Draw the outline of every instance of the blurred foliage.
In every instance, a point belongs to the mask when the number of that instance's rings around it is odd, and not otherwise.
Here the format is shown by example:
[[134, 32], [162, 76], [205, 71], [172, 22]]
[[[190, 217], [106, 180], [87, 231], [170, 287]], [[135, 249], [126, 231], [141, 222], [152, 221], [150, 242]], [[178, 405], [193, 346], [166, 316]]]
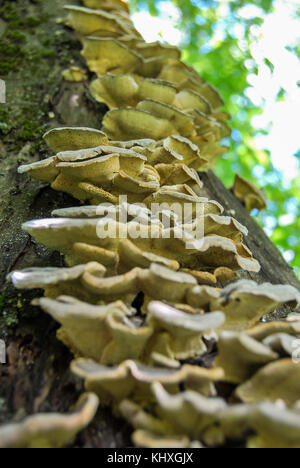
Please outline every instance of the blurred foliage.
[[[183, 33], [182, 48], [184, 61], [195, 67], [200, 74], [220, 91], [226, 103], [226, 109], [232, 116], [233, 135], [229, 142], [230, 149], [227, 155], [219, 163], [215, 171], [227, 187], [232, 186], [235, 172], [263, 187], [269, 200], [267, 211], [259, 214], [253, 213], [271, 238], [284, 253], [295, 253], [292, 265], [300, 275], [300, 174], [292, 182], [287, 184], [282, 175], [272, 164], [269, 152], [258, 150], [255, 144], [255, 134], [267, 134], [267, 129], [262, 130], [254, 127], [251, 120], [254, 116], [262, 113], [262, 108], [256, 107], [246, 93], [250, 85], [248, 79], [250, 74], [258, 74], [258, 67], [251, 52], [251, 44], [256, 41], [259, 34], [259, 28], [264, 22], [263, 16], [272, 13], [274, 6], [274, 0], [170, 0], [180, 13], [175, 25]], [[145, 10], [156, 17], [161, 15], [163, 0], [130, 0], [132, 12]], [[254, 15], [241, 15], [241, 9], [247, 6], [253, 6]], [[264, 62], [273, 74], [274, 68], [272, 62], [266, 56]], [[277, 96], [277, 100], [285, 100], [285, 90], [281, 89]], [[300, 45], [287, 49], [300, 56]], [[297, 156], [300, 163], [300, 150]], [[297, 13], [300, 17], [300, 7]]]

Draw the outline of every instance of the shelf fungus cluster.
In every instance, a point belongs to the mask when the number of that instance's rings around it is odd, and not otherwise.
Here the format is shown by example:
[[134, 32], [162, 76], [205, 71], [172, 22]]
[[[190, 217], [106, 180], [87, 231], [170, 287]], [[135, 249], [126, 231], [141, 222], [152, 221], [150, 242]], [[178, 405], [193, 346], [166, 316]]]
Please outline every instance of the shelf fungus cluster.
[[156, 43], [146, 43], [124, 11], [102, 10], [94, 5], [92, 8], [86, 7], [67, 6], [68, 18], [67, 22], [76, 32], [83, 45], [82, 53], [90, 70], [98, 76], [90, 85], [90, 92], [97, 101], [106, 104], [110, 110], [104, 117], [103, 129], [111, 139], [124, 141], [134, 139], [151, 138], [159, 140], [175, 135], [189, 139], [200, 149], [203, 158], [207, 157], [208, 161], [196, 168], [200, 169], [212, 167], [217, 158], [226, 152], [226, 148], [219, 145], [220, 141], [232, 133], [228, 123], [229, 115], [219, 109], [225, 104], [216, 89], [208, 83], [192, 68], [181, 62], [181, 52], [177, 47]]
[[[98, 405], [110, 405], [117, 416], [122, 416], [134, 427], [133, 444], [142, 447], [215, 447], [225, 445], [228, 440], [254, 447], [300, 447], [300, 381], [299, 352], [300, 322], [297, 313], [290, 315], [286, 321], [262, 323], [264, 317], [284, 305], [296, 308], [300, 303], [300, 293], [293, 287], [258, 283], [238, 279], [239, 271], [257, 273], [261, 267], [244, 242], [249, 231], [238, 220], [226, 215], [220, 203], [209, 199], [199, 173], [212, 167], [225, 150], [219, 142], [230, 133], [226, 114], [220, 110], [223, 102], [217, 91], [180, 60], [180, 50], [159, 43], [147, 44], [130, 21], [127, 4], [121, 0], [85, 0], [83, 7], [68, 6], [68, 25], [74, 28], [83, 46], [83, 54], [90, 70], [98, 75], [89, 86], [92, 96], [110, 109], [104, 118], [102, 131], [88, 128], [57, 128], [48, 132], [44, 138], [54, 154], [50, 158], [19, 168], [19, 172], [50, 185], [53, 189], [70, 194], [79, 201], [78, 206], [55, 210], [52, 218], [29, 221], [22, 228], [40, 243], [61, 253], [65, 261], [65, 268], [32, 268], [11, 273], [9, 277], [17, 289], [44, 289], [44, 296], [33, 302], [61, 325], [56, 335], [74, 354], [71, 371], [85, 383], [87, 391], [79, 410], [69, 416], [43, 415], [32, 417], [20, 424], [0, 428], [0, 446], [63, 446], [92, 419]], [[262, 197], [240, 180], [236, 180], [235, 192], [248, 209], [263, 207]]]

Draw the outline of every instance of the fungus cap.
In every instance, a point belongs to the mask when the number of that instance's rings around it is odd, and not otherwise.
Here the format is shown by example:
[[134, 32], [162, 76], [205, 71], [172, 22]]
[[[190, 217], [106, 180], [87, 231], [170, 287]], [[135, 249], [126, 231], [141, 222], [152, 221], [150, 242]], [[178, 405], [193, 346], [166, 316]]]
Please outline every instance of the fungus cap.
[[129, 6], [127, 1], [125, 0], [83, 0], [83, 4], [88, 8], [93, 8], [97, 10], [119, 11], [120, 10], [129, 13]]
[[246, 180], [238, 175], [236, 175], [233, 190], [234, 195], [245, 205], [246, 209], [250, 212], [254, 209], [258, 209], [260, 211], [266, 209], [267, 205], [266, 201], [266, 197], [263, 191], [257, 188], [257, 187], [247, 180]]
[[99, 403], [98, 397], [94, 393], [89, 393], [81, 396], [74, 410], [70, 415], [50, 414], [40, 414], [29, 417], [20, 423], [15, 423], [0, 427], [0, 448], [61, 448], [65, 446], [73, 440], [77, 433], [84, 429], [95, 418]]
[[267, 364], [278, 359], [279, 355], [271, 350], [268, 346], [257, 341], [247, 335], [246, 333], [232, 332], [226, 332], [220, 333], [218, 344], [219, 353], [215, 363], [215, 365], [224, 369], [226, 381], [236, 384], [242, 383], [253, 375], [255, 371]]
[[293, 405], [299, 400], [300, 384], [300, 371], [299, 364], [289, 358], [273, 362], [260, 369], [253, 377], [239, 386], [235, 393], [240, 400], [246, 403], [255, 403], [259, 402], [283, 400], [288, 405]]
[[123, 43], [115, 38], [99, 37], [87, 36], [83, 38], [83, 47], [82, 55], [86, 60], [90, 70], [96, 73], [100, 77], [106, 75], [107, 73], [120, 74], [133, 72], [142, 61], [142, 57]]
[[44, 135], [44, 138], [49, 147], [53, 150], [58, 153], [64, 151], [74, 151], [82, 149], [90, 148], [94, 148], [98, 146], [108, 144], [108, 139], [106, 135], [99, 130], [82, 127], [64, 127], [62, 128], [56, 128], [49, 131]]

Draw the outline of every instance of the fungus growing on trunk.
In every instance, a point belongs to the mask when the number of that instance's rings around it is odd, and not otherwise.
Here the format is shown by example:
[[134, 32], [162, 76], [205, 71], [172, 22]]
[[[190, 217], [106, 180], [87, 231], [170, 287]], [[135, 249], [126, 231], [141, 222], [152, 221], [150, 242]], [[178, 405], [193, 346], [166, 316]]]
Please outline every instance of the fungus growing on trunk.
[[85, 81], [88, 79], [87, 75], [86, 70], [83, 69], [79, 67], [78, 67], [73, 66], [68, 69], [64, 70], [63, 75], [63, 77], [66, 81], [71, 82], [80, 82]]
[[80, 431], [89, 425], [96, 415], [99, 403], [98, 397], [92, 393], [88, 393], [82, 395], [73, 411], [70, 415], [52, 414], [39, 414], [26, 418], [22, 423], [14, 423], [0, 427], [0, 448], [62, 448], [70, 443]]
[[[71, 365], [74, 374], [84, 380], [87, 390], [96, 393], [82, 396], [80, 409], [69, 416], [47, 415], [35, 416], [18, 425], [0, 428], [0, 446], [59, 447], [66, 445], [95, 415], [99, 397], [104, 405], [110, 405], [134, 427], [133, 441], [137, 446], [186, 448], [224, 445], [227, 439], [248, 438], [248, 446], [299, 447], [299, 366], [293, 357], [300, 333], [299, 315], [293, 314], [286, 321], [261, 324], [261, 319], [284, 304], [295, 308], [300, 302], [300, 292], [291, 286], [262, 284], [247, 280], [231, 281], [241, 274], [260, 272], [260, 265], [243, 242], [249, 231], [216, 201], [209, 199], [198, 171], [208, 171], [227, 150], [221, 142], [230, 135], [229, 116], [222, 108], [224, 103], [217, 90], [183, 62], [179, 48], [158, 43], [146, 43], [136, 30], [128, 15], [128, 4], [121, 0], [84, 0], [84, 7], [67, 6], [68, 22], [80, 39], [89, 71], [97, 74], [88, 86], [93, 98], [111, 108], [103, 120], [103, 130], [81, 127], [52, 128], [43, 138], [55, 154], [48, 158], [19, 168], [19, 172], [92, 205], [54, 210], [53, 218], [28, 221], [22, 228], [44, 245], [62, 253], [69, 268], [33, 268], [11, 274], [10, 279], [18, 289], [44, 289], [46, 296], [33, 301], [61, 324], [58, 337], [78, 358]], [[266, 202], [260, 191], [237, 176], [233, 192], [248, 210], [265, 208]], [[82, 72], [74, 66], [63, 74], [66, 80], [83, 80]], [[190, 210], [187, 216], [181, 217], [174, 205], [182, 210], [187, 204]]]
[[238, 175], [236, 175], [233, 191], [234, 195], [244, 204], [248, 212], [252, 212], [252, 210], [256, 209], [261, 211], [267, 208], [267, 205], [265, 193], [250, 182], [246, 180]]
[[275, 402], [278, 400], [283, 400], [288, 406], [295, 404], [299, 399], [300, 384], [299, 373], [300, 369], [298, 363], [293, 361], [289, 358], [281, 359], [271, 363], [261, 369], [250, 379], [241, 384], [237, 389], [235, 393], [240, 400], [247, 403], [270, 402], [270, 401]]
[[163, 368], [155, 368], [141, 365], [133, 361], [126, 361], [117, 367], [108, 367], [100, 365], [91, 360], [79, 359], [72, 362], [71, 369], [73, 373], [84, 380], [87, 389], [96, 393], [103, 404], [112, 404], [116, 408], [121, 401], [129, 397], [132, 401], [148, 403], [156, 401], [151, 391], [151, 387], [154, 382], [160, 382], [171, 394], [178, 393], [180, 385], [184, 384], [187, 389], [192, 389], [201, 394], [209, 396], [214, 392], [213, 383], [222, 380], [223, 372], [221, 369], [207, 369], [195, 366], [185, 365], [178, 370]]

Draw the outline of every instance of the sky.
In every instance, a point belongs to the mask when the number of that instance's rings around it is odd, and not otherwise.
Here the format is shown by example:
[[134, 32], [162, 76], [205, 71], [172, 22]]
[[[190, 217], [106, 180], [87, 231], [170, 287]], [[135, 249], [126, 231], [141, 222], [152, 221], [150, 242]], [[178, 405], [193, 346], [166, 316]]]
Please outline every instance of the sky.
[[[248, 91], [248, 95], [256, 105], [264, 104], [264, 114], [255, 117], [253, 122], [255, 127], [268, 129], [270, 122], [274, 121], [267, 135], [256, 137], [256, 144], [261, 149], [269, 148], [274, 166], [284, 174], [285, 180], [289, 181], [297, 175], [298, 165], [297, 160], [294, 156], [300, 148], [300, 121], [299, 117], [300, 101], [300, 89], [297, 83], [300, 78], [300, 61], [294, 54], [286, 49], [287, 45], [296, 44], [300, 39], [300, 22], [291, 16], [291, 7], [294, 1], [278, 0], [275, 4], [276, 9], [274, 13], [266, 17], [264, 25], [258, 33], [259, 41], [251, 47], [252, 54], [259, 66], [259, 75], [249, 75], [249, 82], [253, 87]], [[277, 102], [276, 97], [281, 88], [286, 91], [284, 100]], [[274, 72], [263, 62], [266, 56], [274, 65]]]
[[[296, 45], [300, 38], [300, 29], [299, 20], [293, 18], [293, 11], [298, 4], [298, 0], [277, 0], [274, 2], [275, 12], [265, 16], [265, 21], [262, 27], [255, 27], [254, 33], [258, 40], [251, 45], [251, 52], [258, 66], [258, 75], [249, 73], [249, 86], [247, 94], [254, 104], [264, 107], [264, 112], [260, 115], [254, 117], [253, 124], [255, 128], [267, 130], [267, 135], [258, 134], [255, 139], [256, 147], [270, 151], [272, 162], [275, 168], [282, 172], [287, 186], [298, 174], [298, 162], [295, 155], [299, 150], [300, 121], [299, 117], [300, 101], [300, 62], [294, 54], [287, 50], [287, 46]], [[161, 18], [153, 18], [144, 10], [133, 15], [133, 19], [137, 28], [148, 42], [162, 40], [174, 45], [179, 45], [183, 35], [174, 25], [178, 19], [179, 12], [172, 2], [164, 1], [161, 5]], [[239, 13], [249, 19], [258, 15], [257, 6], [244, 6]], [[265, 61], [266, 57], [274, 66], [273, 74]], [[285, 90], [283, 101], [276, 99], [281, 90]], [[222, 5], [226, 15], [227, 2], [225, 0]], [[236, 31], [237, 38], [241, 32], [237, 24]]]

